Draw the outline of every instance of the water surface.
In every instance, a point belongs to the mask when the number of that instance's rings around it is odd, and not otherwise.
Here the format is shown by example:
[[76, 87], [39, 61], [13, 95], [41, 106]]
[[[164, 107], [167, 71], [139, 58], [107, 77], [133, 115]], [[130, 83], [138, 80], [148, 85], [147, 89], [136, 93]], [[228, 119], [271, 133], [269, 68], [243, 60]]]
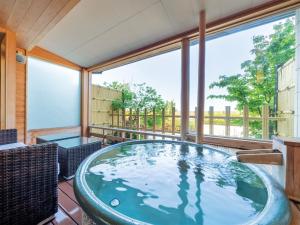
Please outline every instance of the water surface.
[[137, 220], [153, 224], [192, 225], [196, 224], [215, 225], [226, 225], [243, 224], [252, 219], [262, 211], [267, 201], [267, 190], [261, 179], [245, 165], [229, 159], [227, 154], [209, 148], [183, 143], [142, 143], [140, 144], [130, 144], [117, 147], [113, 150], [99, 156], [92, 161], [85, 176], [89, 188], [100, 200], [118, 212]]

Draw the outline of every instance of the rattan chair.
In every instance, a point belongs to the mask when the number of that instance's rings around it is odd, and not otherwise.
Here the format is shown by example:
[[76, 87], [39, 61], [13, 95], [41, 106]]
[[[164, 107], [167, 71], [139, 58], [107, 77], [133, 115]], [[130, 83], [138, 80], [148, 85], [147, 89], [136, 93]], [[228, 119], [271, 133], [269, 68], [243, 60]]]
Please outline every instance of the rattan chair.
[[6, 130], [0, 130], [0, 145], [7, 144], [16, 143], [17, 141], [17, 129], [8, 129]]
[[[58, 152], [58, 148], [57, 144], [52, 143], [50, 144], [45, 144], [21, 147], [4, 150], [0, 150], [0, 224], [13, 225], [27, 225], [43, 223], [51, 219], [58, 210], [57, 187], [58, 187], [57, 168]], [[12, 143], [16, 140], [17, 134], [16, 130], [2, 130], [0, 133], [0, 144]]]

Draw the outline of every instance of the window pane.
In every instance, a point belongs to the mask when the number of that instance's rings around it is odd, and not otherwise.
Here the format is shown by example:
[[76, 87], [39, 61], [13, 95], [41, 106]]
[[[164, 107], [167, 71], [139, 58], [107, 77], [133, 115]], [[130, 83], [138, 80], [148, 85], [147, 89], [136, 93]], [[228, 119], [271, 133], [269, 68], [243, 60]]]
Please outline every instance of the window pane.
[[[280, 16], [267, 19], [263, 21], [255, 21], [255, 24], [248, 24], [235, 28], [233, 32], [229, 30], [227, 36], [225, 32], [219, 36], [209, 37], [206, 43], [206, 59], [205, 102], [205, 121], [204, 134], [209, 135], [226, 136], [248, 138], [269, 139], [273, 135], [288, 136], [292, 136], [293, 130], [292, 122], [293, 118], [293, 101], [290, 102], [283, 99], [293, 99], [294, 85], [295, 81], [293, 77], [294, 69], [293, 70], [295, 51], [295, 18], [291, 13], [286, 16]], [[190, 110], [195, 111], [197, 99], [198, 57], [198, 43], [194, 41], [191, 45], [190, 50], [190, 56], [191, 60], [190, 65], [191, 76], [190, 93]], [[195, 131], [194, 123], [190, 122], [190, 127], [191, 131]], [[244, 114], [249, 115], [244, 118]]]
[[73, 126], [80, 126], [80, 72], [68, 68], [43, 61], [33, 58], [29, 58], [28, 61], [28, 130], [34, 129], [49, 128]]
[[[165, 108], [165, 133], [171, 133], [173, 128], [175, 132], [180, 133], [180, 116], [181, 74], [181, 50], [175, 50], [152, 57], [112, 69], [105, 71], [100, 74], [93, 74], [92, 79], [92, 124], [119, 127], [125, 127], [131, 129], [142, 129], [150, 131], [162, 132], [163, 117], [162, 112]], [[172, 107], [175, 107], [176, 120], [172, 120]], [[111, 114], [113, 104], [117, 110], [114, 111], [114, 117]], [[125, 94], [124, 101], [122, 99], [122, 94], [123, 90]], [[145, 118], [145, 108], [148, 112]], [[172, 122], [173, 121], [175, 126], [172, 128]]]

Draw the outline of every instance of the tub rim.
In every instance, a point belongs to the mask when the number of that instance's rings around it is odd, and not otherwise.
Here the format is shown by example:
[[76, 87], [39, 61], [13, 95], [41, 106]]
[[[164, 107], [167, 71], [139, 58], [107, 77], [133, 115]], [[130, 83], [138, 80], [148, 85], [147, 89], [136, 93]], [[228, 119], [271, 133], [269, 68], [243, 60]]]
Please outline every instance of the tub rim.
[[[117, 224], [132, 225], [150, 225], [149, 223], [143, 222], [129, 217], [115, 210], [111, 207], [103, 202], [91, 192], [84, 178], [85, 172], [92, 161], [97, 157], [118, 147], [126, 145], [150, 143], [170, 143], [181, 144], [183, 143], [195, 146], [208, 148], [209, 149], [220, 152], [226, 155], [230, 155], [229, 153], [220, 149], [216, 149], [212, 146], [204, 144], [197, 144], [192, 142], [167, 140], [137, 140], [133, 141], [129, 141], [111, 145], [97, 151], [86, 158], [80, 165], [75, 174], [73, 185], [75, 196], [80, 205], [85, 213], [97, 223], [101, 223], [119, 225]], [[267, 190], [268, 196], [267, 202], [264, 208], [256, 217], [248, 221], [243, 225], [286, 225], [290, 224], [291, 216], [289, 201], [281, 187], [272, 177], [256, 165], [246, 163], [242, 163], [255, 173], [263, 182]]]

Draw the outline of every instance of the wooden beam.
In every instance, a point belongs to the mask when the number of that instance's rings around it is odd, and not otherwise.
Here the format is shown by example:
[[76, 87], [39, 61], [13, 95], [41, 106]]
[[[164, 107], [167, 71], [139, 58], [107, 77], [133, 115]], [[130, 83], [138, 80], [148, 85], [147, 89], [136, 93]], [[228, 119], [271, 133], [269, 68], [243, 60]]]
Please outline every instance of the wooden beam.
[[186, 140], [186, 134], [188, 133], [189, 123], [189, 97], [190, 75], [189, 71], [190, 63], [190, 51], [189, 39], [185, 38], [182, 42], [181, 67], [181, 136], [182, 140]]
[[198, 71], [198, 75], [197, 106], [197, 117], [196, 138], [196, 142], [199, 143], [203, 143], [204, 131], [204, 113], [205, 91], [205, 48], [206, 26], [206, 13], [203, 9], [199, 14], [199, 56]]
[[89, 74], [87, 70], [86, 69], [82, 69], [81, 74], [81, 132], [82, 136], [88, 136], [88, 125], [89, 98]]
[[237, 155], [237, 160], [240, 162], [248, 163], [261, 164], [266, 164], [279, 165], [283, 165], [283, 157], [282, 153], [278, 152], [280, 153], [265, 153], [247, 154], [241, 154]]
[[28, 52], [28, 56], [34, 57], [60, 65], [71, 68], [72, 69], [80, 71], [82, 70], [82, 67], [68, 60], [53, 53], [49, 51], [39, 47], [35, 47], [30, 51]]
[[69, 127], [65, 127], [49, 128], [36, 129], [28, 130], [27, 133], [27, 144], [35, 144], [36, 142], [36, 138], [37, 136], [53, 134], [60, 133], [74, 133], [80, 135], [81, 131], [81, 127], [79, 126], [73, 126]]
[[[268, 140], [256, 140], [252, 139], [232, 138], [228, 137], [212, 136], [204, 136], [204, 143], [207, 144], [232, 148], [243, 149], [268, 149], [272, 148], [272, 142]], [[189, 141], [195, 142], [196, 138], [195, 135], [188, 134], [187, 136]]]
[[236, 155], [246, 154], [250, 154], [265, 153], [273, 153], [278, 152], [278, 150], [272, 149], [252, 149], [250, 150], [240, 150], [236, 152]]
[[[4, 60], [5, 68], [2, 67], [1, 72], [1, 81], [5, 83], [1, 85], [1, 93], [2, 97], [1, 102], [1, 129], [7, 129], [16, 127], [16, 37], [15, 33], [7, 29], [3, 29], [5, 30], [5, 37], [1, 46], [1, 50], [2, 58], [6, 58]], [[1, 64], [3, 65], [3, 61]]]
[[[259, 19], [292, 9], [294, 9], [300, 6], [300, 2], [297, 0], [273, 0], [254, 7], [250, 8], [220, 19], [207, 23], [206, 27], [206, 31], [207, 35], [213, 34], [220, 31], [253, 21]], [[159, 54], [161, 53], [180, 46], [180, 42], [185, 38], [192, 39], [197, 38], [199, 34], [199, 28], [197, 27], [192, 29], [156, 42], [140, 48], [133, 50], [121, 55], [102, 62], [100, 62], [88, 68], [88, 71], [101, 71], [116, 67], [128, 63], [140, 60], [144, 58]]]
[[[114, 131], [124, 133], [133, 133], [143, 135], [147, 137], [148, 135], [151, 136], [161, 137], [168, 138], [177, 139], [177, 140], [181, 139], [180, 136], [176, 135], [165, 134], [154, 132], [139, 130], [133, 130], [121, 128], [115, 128], [103, 126], [98, 126], [94, 125], [96, 126], [89, 126], [89, 129], [93, 129], [94, 132], [94, 129], [105, 130]], [[92, 132], [94, 133], [91, 132], [91, 136], [93, 136], [97, 133]], [[147, 139], [146, 137], [145, 139]]]

